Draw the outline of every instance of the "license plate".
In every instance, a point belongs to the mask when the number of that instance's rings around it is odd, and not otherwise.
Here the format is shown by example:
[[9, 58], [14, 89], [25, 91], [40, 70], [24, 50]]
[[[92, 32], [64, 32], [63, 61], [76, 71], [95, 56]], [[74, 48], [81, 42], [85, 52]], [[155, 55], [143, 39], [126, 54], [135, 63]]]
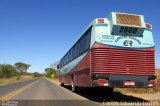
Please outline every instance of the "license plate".
[[124, 85], [127, 86], [134, 86], [135, 84], [135, 82], [133, 81], [124, 81]]

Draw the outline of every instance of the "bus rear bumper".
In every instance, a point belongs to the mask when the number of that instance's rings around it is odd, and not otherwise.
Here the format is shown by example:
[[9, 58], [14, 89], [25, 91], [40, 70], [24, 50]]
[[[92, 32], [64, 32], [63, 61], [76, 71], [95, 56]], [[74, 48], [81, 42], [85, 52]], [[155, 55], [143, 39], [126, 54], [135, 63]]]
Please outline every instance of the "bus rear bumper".
[[111, 75], [95, 74], [97, 75], [92, 75], [92, 87], [115, 87], [119, 88], [123, 87], [121, 88], [125, 87], [123, 88], [133, 87], [138, 88], [151, 87], [155, 87], [156, 83], [156, 76], [147, 76], [131, 75]]

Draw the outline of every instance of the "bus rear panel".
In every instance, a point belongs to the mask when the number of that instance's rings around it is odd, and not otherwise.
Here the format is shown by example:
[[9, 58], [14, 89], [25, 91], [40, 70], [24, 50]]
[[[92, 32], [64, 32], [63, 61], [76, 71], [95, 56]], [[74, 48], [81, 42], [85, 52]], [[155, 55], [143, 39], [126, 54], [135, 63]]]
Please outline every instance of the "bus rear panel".
[[111, 13], [108, 19], [100, 19], [101, 21], [100, 23], [98, 18], [97, 20], [97, 24], [95, 27], [95, 41], [91, 49], [91, 69], [92, 77], [93, 83], [92, 81], [92, 86], [99, 86], [122, 87], [150, 87], [155, 86], [155, 67], [154, 52], [155, 52], [152, 32], [151, 25], [144, 22], [144, 17], [141, 15], [128, 14], [120, 13]]
[[61, 68], [60, 71], [60, 80], [61, 84], [66, 84], [73, 85], [77, 87], [155, 87], [155, 51], [153, 38], [152, 31], [152, 26], [144, 21], [143, 15], [139, 15], [122, 13], [113, 12], [106, 18], [98, 18], [93, 21], [89, 26], [82, 34], [82, 35], [69, 51], [66, 54], [61, 60], [60, 63]]

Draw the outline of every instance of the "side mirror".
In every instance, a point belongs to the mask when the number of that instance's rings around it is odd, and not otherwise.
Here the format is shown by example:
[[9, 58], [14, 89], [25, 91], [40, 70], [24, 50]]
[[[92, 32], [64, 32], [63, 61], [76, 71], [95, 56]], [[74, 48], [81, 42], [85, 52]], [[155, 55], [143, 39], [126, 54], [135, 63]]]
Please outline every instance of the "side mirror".
[[60, 69], [60, 65], [58, 63], [57, 68], [58, 69]]

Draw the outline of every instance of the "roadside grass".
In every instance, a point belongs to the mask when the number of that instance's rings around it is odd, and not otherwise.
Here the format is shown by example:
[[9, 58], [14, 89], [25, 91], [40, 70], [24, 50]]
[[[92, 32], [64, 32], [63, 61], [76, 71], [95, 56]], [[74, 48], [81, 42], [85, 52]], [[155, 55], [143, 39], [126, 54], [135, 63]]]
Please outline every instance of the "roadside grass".
[[116, 91], [119, 91], [125, 94], [130, 93], [139, 93], [143, 94], [148, 93], [160, 93], [160, 69], [157, 69], [156, 72], [157, 79], [156, 83], [156, 87], [152, 88], [115, 88]]
[[59, 79], [57, 75], [55, 77], [51, 78], [46, 77], [47, 79], [51, 81], [57, 85], [60, 85]]
[[34, 77], [30, 75], [23, 75], [19, 76], [15, 76], [10, 78], [3, 78], [1, 79], [0, 77], [0, 84], [14, 83], [15, 82], [23, 81], [31, 79], [35, 78]]
[[157, 68], [156, 73], [157, 78], [160, 78], [160, 69], [158, 69]]

